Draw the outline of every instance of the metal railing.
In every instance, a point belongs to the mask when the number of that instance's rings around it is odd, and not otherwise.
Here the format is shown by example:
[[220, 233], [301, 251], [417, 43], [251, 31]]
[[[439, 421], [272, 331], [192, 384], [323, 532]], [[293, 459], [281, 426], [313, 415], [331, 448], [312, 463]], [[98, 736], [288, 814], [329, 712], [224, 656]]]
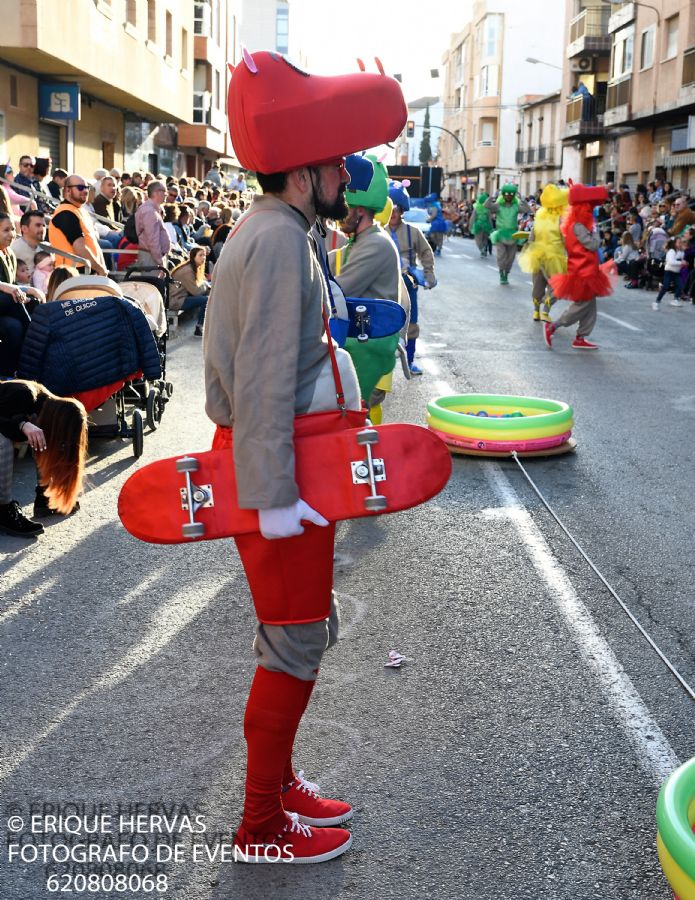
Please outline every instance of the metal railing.
[[571, 44], [582, 38], [589, 37], [602, 37], [607, 36], [608, 22], [611, 12], [610, 6], [597, 6], [595, 7], [587, 7], [579, 14], [570, 20], [569, 44]]
[[631, 95], [632, 75], [628, 75], [619, 80], [608, 84], [606, 103], [606, 109], [612, 109], [626, 105], [630, 102]]
[[539, 146], [531, 147], [524, 149], [518, 148], [515, 152], [515, 161], [517, 165], [536, 165], [544, 163], [554, 163], [555, 149], [554, 145], [541, 145]]

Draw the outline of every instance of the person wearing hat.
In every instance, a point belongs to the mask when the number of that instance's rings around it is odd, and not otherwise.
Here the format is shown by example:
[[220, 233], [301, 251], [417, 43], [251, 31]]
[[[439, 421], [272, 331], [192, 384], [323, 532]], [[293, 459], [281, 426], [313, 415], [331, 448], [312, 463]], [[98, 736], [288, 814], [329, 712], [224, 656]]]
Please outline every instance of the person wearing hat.
[[[347, 245], [329, 255], [331, 270], [345, 297], [383, 299], [398, 302], [407, 308], [409, 304], [400, 273], [400, 261], [395, 246], [375, 218], [388, 204], [388, 179], [386, 167], [374, 156], [365, 157], [353, 155], [346, 160], [351, 179], [345, 195], [350, 214], [340, 223], [341, 230], [348, 235]], [[363, 344], [349, 337], [345, 345], [355, 364], [363, 398], [369, 407], [372, 424], [381, 422], [381, 404], [392, 387], [392, 373], [395, 366], [399, 334], [369, 340]], [[358, 184], [363, 177], [367, 187]]]
[[567, 273], [554, 275], [548, 280], [556, 297], [572, 301], [556, 322], [546, 322], [544, 326], [544, 341], [551, 350], [553, 336], [558, 328], [577, 325], [577, 331], [571, 347], [581, 350], [597, 350], [597, 345], [587, 340], [595, 325], [597, 316], [597, 296], [609, 296], [612, 292], [612, 286], [603, 268], [599, 265], [598, 250], [601, 240], [593, 213], [594, 208], [605, 202], [608, 197], [606, 187], [571, 184], [569, 192], [569, 210], [561, 226], [567, 251]]
[[382, 73], [325, 77], [303, 74], [278, 53], [244, 51], [241, 62], [232, 71], [228, 96], [229, 125], [234, 152], [245, 169], [256, 172], [261, 189], [235, 227], [218, 262], [208, 304], [204, 337], [206, 412], [217, 427], [213, 447], [233, 455], [239, 507], [258, 511], [259, 531], [236, 538], [258, 619], [254, 648], [257, 664], [244, 716], [247, 766], [243, 819], [234, 839], [238, 861], [322, 862], [346, 852], [352, 834], [339, 826], [352, 817], [349, 804], [321, 797], [317, 787], [292, 768], [294, 737], [311, 695], [324, 651], [337, 640], [337, 613], [332, 590], [335, 527], [302, 500], [295, 478], [294, 439], [308, 433], [337, 431], [365, 423], [357, 379], [349, 355], [338, 351], [327, 336], [328, 289], [310, 232], [317, 215], [338, 219], [346, 216], [344, 155], [396, 138], [408, 117], [399, 84]]
[[496, 226], [491, 235], [491, 241], [495, 245], [500, 281], [500, 285], [508, 285], [508, 277], [512, 267], [517, 249], [517, 244], [514, 235], [518, 230], [518, 216], [522, 213], [527, 213], [531, 212], [529, 204], [519, 199], [517, 186], [508, 182], [501, 189], [500, 194], [501, 202], [496, 202], [490, 197], [484, 204], [486, 209], [494, 214], [496, 218]]
[[437, 283], [434, 268], [434, 255], [430, 245], [420, 230], [413, 227], [403, 220], [403, 213], [410, 209], [410, 198], [407, 189], [409, 181], [401, 182], [391, 181], [389, 185], [389, 197], [394, 205], [387, 230], [395, 244], [400, 257], [402, 278], [410, 299], [410, 319], [408, 324], [406, 350], [407, 360], [411, 375], [422, 375], [422, 369], [414, 363], [416, 340], [419, 335], [418, 312], [418, 288], [421, 284], [426, 290], [434, 288]]
[[470, 222], [470, 230], [474, 237], [474, 240], [482, 258], [486, 257], [490, 251], [490, 235], [493, 229], [490, 213], [484, 205], [489, 198], [489, 194], [483, 190], [478, 196], [473, 206], [473, 211]]
[[541, 208], [536, 213], [528, 241], [521, 252], [519, 262], [520, 269], [533, 277], [532, 287], [533, 321], [551, 322], [550, 311], [555, 299], [548, 280], [554, 275], [567, 273], [567, 255], [560, 227], [560, 220], [567, 207], [568, 201], [568, 190], [549, 183], [544, 188], [540, 197]]
[[440, 256], [443, 244], [444, 236], [447, 231], [447, 223], [444, 217], [441, 204], [436, 193], [431, 193], [424, 198], [427, 206], [428, 221], [430, 225], [428, 233], [428, 239], [432, 247], [435, 256]]

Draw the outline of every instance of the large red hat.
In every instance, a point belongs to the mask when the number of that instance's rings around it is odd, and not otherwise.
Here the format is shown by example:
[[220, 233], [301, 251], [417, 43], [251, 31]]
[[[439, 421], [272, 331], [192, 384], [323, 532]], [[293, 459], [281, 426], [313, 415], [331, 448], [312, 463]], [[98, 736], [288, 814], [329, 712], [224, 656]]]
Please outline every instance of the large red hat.
[[379, 73], [358, 72], [339, 76], [323, 76], [311, 75], [297, 68], [281, 55], [266, 50], [250, 54], [244, 51], [243, 60], [232, 71], [228, 97], [228, 113], [230, 133], [236, 156], [246, 169], [267, 174], [286, 171], [308, 165], [319, 165], [349, 154], [393, 140], [402, 132], [407, 116], [407, 110], [399, 82], [385, 74], [378, 60]]
[[588, 203], [595, 207], [604, 202], [608, 197], [608, 192], [606, 186], [593, 186], [581, 184], [572, 184], [569, 191], [569, 204], [576, 205], [582, 203]]

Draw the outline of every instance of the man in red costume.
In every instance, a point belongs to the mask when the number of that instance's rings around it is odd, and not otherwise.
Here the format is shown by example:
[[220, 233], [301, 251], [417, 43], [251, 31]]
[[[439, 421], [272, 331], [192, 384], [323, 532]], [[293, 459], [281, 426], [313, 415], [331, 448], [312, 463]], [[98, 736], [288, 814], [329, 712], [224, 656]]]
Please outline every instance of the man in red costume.
[[243, 820], [235, 838], [238, 859], [252, 861], [321, 862], [338, 856], [351, 846], [351, 832], [337, 827], [353, 817], [349, 804], [320, 797], [318, 787], [293, 770], [292, 754], [295, 735], [314, 686], [323, 652], [337, 640], [338, 613], [332, 590], [334, 527], [301, 499], [294, 476], [294, 436], [323, 431], [335, 431], [365, 423], [356, 375], [349, 356], [326, 339], [328, 293], [310, 232], [317, 215], [338, 219], [346, 215], [344, 155], [397, 137], [405, 122], [406, 110], [399, 84], [383, 74], [360, 73], [330, 78], [306, 75], [272, 52], [249, 53], [233, 72], [229, 92], [229, 128], [237, 156], [245, 169], [256, 172], [263, 192], [239, 220], [218, 261], [206, 316], [205, 339], [206, 412], [218, 426], [213, 447], [233, 451], [240, 507], [259, 510], [259, 532], [236, 539], [259, 619], [254, 647], [258, 663], [246, 707], [244, 730], [248, 754]]
[[595, 325], [597, 316], [596, 298], [612, 294], [611, 283], [600, 265], [597, 252], [601, 239], [595, 223], [593, 209], [607, 200], [606, 187], [572, 184], [569, 193], [569, 212], [561, 225], [568, 256], [567, 273], [551, 276], [550, 283], [555, 297], [572, 301], [556, 322], [546, 322], [544, 326], [544, 339], [548, 348], [552, 348], [552, 338], [557, 328], [577, 325], [577, 332], [571, 347], [581, 350], [596, 350], [598, 345], [587, 340]]

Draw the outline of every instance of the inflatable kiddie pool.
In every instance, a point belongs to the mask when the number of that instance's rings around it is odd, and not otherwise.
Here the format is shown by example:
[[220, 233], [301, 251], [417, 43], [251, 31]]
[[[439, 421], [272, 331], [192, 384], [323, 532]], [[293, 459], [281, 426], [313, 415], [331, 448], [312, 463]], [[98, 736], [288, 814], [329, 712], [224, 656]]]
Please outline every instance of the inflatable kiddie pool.
[[662, 785], [657, 802], [657, 847], [660, 864], [676, 898], [680, 900], [695, 900], [695, 835], [693, 831], [695, 820], [695, 757], [677, 768]]
[[577, 444], [572, 437], [573, 409], [566, 403], [547, 399], [506, 395], [464, 394], [434, 398], [427, 406], [427, 424], [448, 446], [452, 453], [499, 457], [508, 456], [515, 450], [520, 457], [557, 455], [574, 450]]

